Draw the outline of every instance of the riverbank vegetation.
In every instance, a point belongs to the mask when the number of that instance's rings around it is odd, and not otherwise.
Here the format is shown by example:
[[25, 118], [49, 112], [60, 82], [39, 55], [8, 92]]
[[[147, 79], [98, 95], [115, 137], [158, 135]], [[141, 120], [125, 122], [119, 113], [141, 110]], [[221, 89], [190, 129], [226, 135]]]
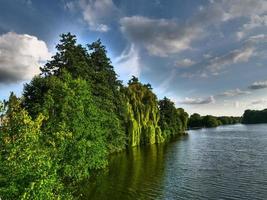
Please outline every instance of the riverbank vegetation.
[[218, 117], [210, 115], [202, 116], [196, 113], [195, 113], [191, 115], [188, 122], [188, 127], [192, 129], [197, 128], [202, 128], [207, 127], [205, 128], [216, 127], [222, 125], [234, 124], [242, 122], [240, 117], [224, 116]]
[[76, 186], [94, 172], [107, 166], [109, 154], [120, 151], [126, 148], [146, 144], [161, 143], [173, 135], [182, 134], [187, 128], [188, 115], [183, 109], [175, 107], [173, 102], [166, 98], [160, 101], [154, 93], [150, 84], [142, 84], [136, 77], [132, 78], [126, 87], [118, 79], [105, 48], [99, 40], [88, 45], [84, 46], [77, 44], [75, 36], [68, 33], [61, 35], [60, 43], [56, 46], [57, 52], [41, 69], [41, 74], [33, 78], [31, 82], [25, 85], [22, 97], [16, 97], [12, 92], [8, 101], [0, 105], [1, 122], [0, 133], [0, 198], [5, 199], [74, 199], [73, 193], [77, 194]]
[[267, 109], [263, 109], [265, 110], [246, 110], [243, 115], [242, 119], [242, 123], [245, 124], [252, 124], [263, 123], [267, 123]]

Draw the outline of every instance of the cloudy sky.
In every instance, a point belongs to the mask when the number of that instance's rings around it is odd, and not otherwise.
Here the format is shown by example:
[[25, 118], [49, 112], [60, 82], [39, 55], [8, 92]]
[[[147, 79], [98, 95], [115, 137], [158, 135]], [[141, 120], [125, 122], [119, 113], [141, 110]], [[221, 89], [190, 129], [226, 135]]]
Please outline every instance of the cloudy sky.
[[133, 75], [138, 76], [142, 82], [151, 84], [159, 98], [166, 96], [172, 99], [178, 107], [183, 107], [190, 113], [197, 112], [201, 114], [228, 115], [241, 115], [245, 109], [261, 109], [267, 107], [267, 0], [137, 0], [0, 0], [0, 100], [8, 97], [10, 90], [20, 95], [24, 84], [29, 81], [38, 71], [38, 67], [46, 62], [55, 52], [55, 46], [61, 33], [70, 32], [77, 35], [78, 41], [83, 44], [90, 43], [100, 38], [107, 47], [108, 54], [120, 79], [126, 82]]

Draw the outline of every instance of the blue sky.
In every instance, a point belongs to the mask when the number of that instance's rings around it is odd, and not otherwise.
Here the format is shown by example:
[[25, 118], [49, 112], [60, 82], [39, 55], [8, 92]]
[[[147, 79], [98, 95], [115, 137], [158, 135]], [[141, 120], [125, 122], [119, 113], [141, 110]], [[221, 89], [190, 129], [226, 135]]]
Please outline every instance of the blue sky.
[[172, 99], [178, 107], [183, 107], [190, 113], [221, 115], [241, 115], [245, 109], [262, 109], [267, 107], [267, 0], [261, 0], [142, 0], [4, 0], [0, 0], [0, 100], [8, 97], [10, 91], [15, 91], [18, 95], [22, 92], [23, 85], [39, 72], [38, 67], [44, 64], [55, 52], [54, 48], [61, 33], [70, 32], [77, 35], [78, 41], [83, 44], [90, 43], [100, 38], [106, 46], [116, 72], [125, 83], [133, 75], [138, 76], [142, 82], [151, 84], [159, 98], [166, 96]]

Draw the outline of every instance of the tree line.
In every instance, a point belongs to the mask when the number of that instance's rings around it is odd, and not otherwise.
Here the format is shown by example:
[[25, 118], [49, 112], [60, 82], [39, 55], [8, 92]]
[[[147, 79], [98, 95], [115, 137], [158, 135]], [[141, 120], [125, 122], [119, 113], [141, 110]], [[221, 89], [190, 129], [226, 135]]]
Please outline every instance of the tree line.
[[12, 93], [7, 101], [0, 105], [1, 122], [0, 133], [0, 197], [4, 199], [72, 199], [80, 196], [77, 192], [77, 186], [80, 182], [89, 177], [94, 171], [103, 169], [108, 163], [108, 155], [122, 150], [129, 147], [148, 144], [161, 143], [173, 135], [182, 134], [187, 129], [188, 115], [182, 108], [176, 108], [173, 102], [167, 98], [159, 100], [153, 92], [151, 85], [142, 83], [134, 76], [125, 87], [118, 78], [105, 49], [100, 40], [84, 46], [77, 44], [75, 35], [68, 33], [61, 35], [59, 43], [56, 47], [57, 51], [50, 61], [40, 68], [41, 73], [33, 78], [30, 83], [25, 84], [22, 97], [17, 97]]
[[205, 128], [216, 127], [222, 125], [234, 124], [242, 122], [240, 117], [226, 116], [224, 116], [218, 117], [210, 115], [202, 116], [197, 113], [195, 113], [191, 115], [188, 122], [188, 127], [192, 129], [196, 128], [200, 128], [207, 127]]
[[245, 110], [245, 111], [242, 118], [242, 123], [245, 124], [252, 124], [263, 123], [267, 123], [267, 109], [262, 109], [264, 110]]

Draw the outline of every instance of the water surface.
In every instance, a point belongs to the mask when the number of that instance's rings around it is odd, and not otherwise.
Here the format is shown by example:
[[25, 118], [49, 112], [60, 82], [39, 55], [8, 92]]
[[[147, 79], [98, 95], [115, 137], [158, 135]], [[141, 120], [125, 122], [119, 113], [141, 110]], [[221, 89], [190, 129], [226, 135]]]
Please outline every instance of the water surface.
[[113, 200], [142, 199], [192, 199], [196, 200], [219, 199], [246, 199], [248, 200], [267, 199], [267, 124], [259, 125], [239, 125], [223, 126], [215, 128], [190, 131], [188, 136], [181, 137], [171, 142], [164, 144], [137, 148], [112, 156], [109, 169], [106, 172], [99, 175], [93, 180], [89, 180], [82, 189], [84, 194], [83, 199], [102, 200], [109, 199]]

